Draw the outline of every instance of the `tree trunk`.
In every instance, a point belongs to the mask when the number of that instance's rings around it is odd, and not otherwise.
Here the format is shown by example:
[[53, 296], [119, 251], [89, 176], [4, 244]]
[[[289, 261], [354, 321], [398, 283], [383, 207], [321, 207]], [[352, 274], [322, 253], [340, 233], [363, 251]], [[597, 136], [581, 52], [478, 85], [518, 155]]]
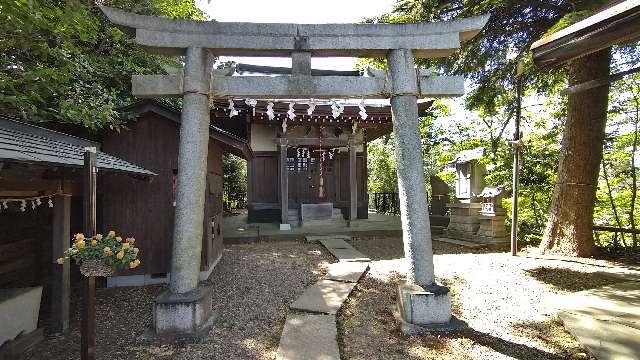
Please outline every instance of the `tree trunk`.
[[[568, 94], [567, 120], [564, 128], [556, 186], [552, 202], [550, 215], [540, 248], [543, 253], [554, 253], [573, 256], [590, 256], [594, 253], [593, 222], [593, 215], [599, 169], [603, 151], [609, 88], [608, 85]], [[611, 55], [609, 48], [571, 61], [568, 67], [569, 87], [609, 75]]]

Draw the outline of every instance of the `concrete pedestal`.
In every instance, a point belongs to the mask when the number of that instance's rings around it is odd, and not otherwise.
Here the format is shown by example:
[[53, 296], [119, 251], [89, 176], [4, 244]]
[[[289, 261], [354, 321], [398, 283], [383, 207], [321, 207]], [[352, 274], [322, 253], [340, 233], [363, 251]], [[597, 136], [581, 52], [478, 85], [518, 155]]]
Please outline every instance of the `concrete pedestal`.
[[201, 286], [190, 292], [182, 294], [177, 294], [173, 293], [168, 290], [160, 294], [154, 301], [154, 315], [153, 324], [156, 335], [161, 336], [166, 336], [174, 338], [199, 338], [205, 336], [213, 324], [214, 317], [212, 315], [212, 286]]
[[452, 317], [451, 312], [451, 301], [449, 291], [446, 287], [434, 284], [429, 290], [417, 285], [402, 282], [398, 285], [397, 300], [397, 309], [403, 321], [414, 325], [442, 327], [450, 322]]
[[443, 230], [443, 236], [454, 239], [462, 240], [473, 241], [480, 226], [480, 216], [479, 212], [481, 208], [481, 203], [454, 203], [446, 205], [450, 208], [451, 214], [449, 223], [446, 229]]

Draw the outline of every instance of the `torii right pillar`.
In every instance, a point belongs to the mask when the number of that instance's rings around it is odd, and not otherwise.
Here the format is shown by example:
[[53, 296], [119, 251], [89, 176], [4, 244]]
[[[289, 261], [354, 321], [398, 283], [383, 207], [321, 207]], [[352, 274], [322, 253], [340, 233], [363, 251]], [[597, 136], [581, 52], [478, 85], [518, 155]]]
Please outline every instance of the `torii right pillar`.
[[[392, 89], [391, 104], [394, 133], [396, 142], [396, 151], [398, 186], [405, 257], [407, 264], [407, 280], [398, 285], [398, 310], [403, 322], [428, 328], [442, 328], [451, 323], [451, 305], [449, 289], [435, 283], [432, 244], [421, 148], [421, 142], [418, 129], [418, 113], [417, 98], [419, 94], [416, 72], [411, 49], [390, 50], [387, 58]], [[411, 325], [402, 327], [405, 333], [410, 332]]]

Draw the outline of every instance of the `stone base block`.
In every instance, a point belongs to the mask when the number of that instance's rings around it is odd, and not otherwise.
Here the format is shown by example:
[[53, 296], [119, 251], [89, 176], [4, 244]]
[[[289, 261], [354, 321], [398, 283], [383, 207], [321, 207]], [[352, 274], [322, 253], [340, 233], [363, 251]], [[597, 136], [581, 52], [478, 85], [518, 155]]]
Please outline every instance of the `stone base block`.
[[444, 229], [442, 234], [445, 238], [446, 237], [453, 239], [466, 240], [472, 241], [476, 234], [476, 232], [474, 231], [465, 231], [457, 230], [449, 228], [445, 228], [447, 229]]
[[206, 335], [213, 324], [212, 307], [212, 286], [201, 286], [196, 289], [188, 293], [182, 294], [175, 294], [168, 290], [160, 294], [154, 301], [154, 310], [153, 327], [157, 336], [166, 336], [176, 338], [198, 338]]
[[291, 224], [280, 224], [279, 230], [282, 231], [290, 231], [291, 229]]
[[445, 324], [451, 322], [451, 300], [448, 288], [435, 284], [427, 290], [418, 285], [402, 282], [398, 285], [397, 300], [397, 305], [398, 311], [401, 317], [405, 322], [416, 325], [428, 325]]

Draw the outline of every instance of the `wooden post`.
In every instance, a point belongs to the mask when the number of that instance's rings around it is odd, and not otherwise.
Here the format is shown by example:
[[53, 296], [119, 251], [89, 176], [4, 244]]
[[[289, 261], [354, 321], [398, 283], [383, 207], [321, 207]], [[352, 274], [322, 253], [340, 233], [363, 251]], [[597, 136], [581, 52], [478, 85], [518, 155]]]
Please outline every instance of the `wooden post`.
[[69, 247], [71, 238], [70, 229], [70, 218], [71, 198], [67, 195], [60, 194], [53, 197], [54, 206], [52, 222], [53, 226], [52, 233], [52, 260], [53, 266], [51, 282], [51, 324], [54, 332], [65, 333], [69, 330], [69, 309], [70, 287], [70, 266], [68, 261], [61, 265], [57, 264], [56, 260], [64, 255], [64, 251]]
[[520, 123], [521, 113], [522, 91], [522, 83], [521, 74], [523, 66], [522, 60], [519, 60], [517, 68], [516, 81], [516, 111], [514, 124], [513, 155], [512, 184], [512, 213], [511, 236], [510, 242], [511, 244], [511, 255], [516, 257], [517, 253], [518, 216], [518, 191], [520, 160]]
[[349, 150], [349, 175], [350, 197], [350, 209], [349, 218], [350, 222], [357, 219], [357, 168], [356, 169], [357, 164], [356, 151], [355, 137], [352, 133], [348, 138]]
[[279, 163], [280, 167], [280, 192], [281, 214], [281, 230], [287, 228], [288, 220], [288, 177], [287, 156], [287, 152], [288, 142], [286, 138], [279, 138], [280, 155], [280, 159]]
[[[95, 360], [95, 335], [96, 331], [95, 320], [95, 276], [83, 277], [82, 285], [83, 301], [83, 305], [81, 333], [81, 360]], [[86, 147], [84, 155], [84, 184], [83, 188], [84, 206], [84, 234], [88, 238], [94, 235], [96, 231], [96, 179], [97, 175], [96, 156], [97, 149], [94, 147]]]

